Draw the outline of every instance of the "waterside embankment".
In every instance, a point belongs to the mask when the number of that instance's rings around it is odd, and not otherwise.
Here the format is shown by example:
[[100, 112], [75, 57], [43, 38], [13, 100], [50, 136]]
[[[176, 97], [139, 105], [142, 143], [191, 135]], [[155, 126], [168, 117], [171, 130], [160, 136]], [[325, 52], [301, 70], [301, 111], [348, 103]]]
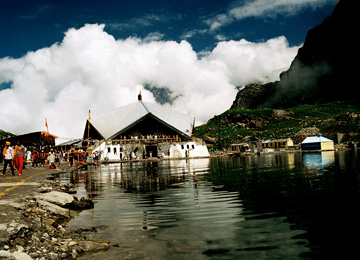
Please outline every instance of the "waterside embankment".
[[84, 197], [80, 199], [73, 195], [76, 191], [72, 185], [61, 185], [56, 182], [56, 175], [62, 172], [70, 171], [67, 163], [63, 163], [56, 169], [51, 169], [47, 166], [38, 167], [34, 168], [30, 166], [26, 167], [21, 176], [17, 175], [14, 176], [8, 171], [5, 176], [0, 176], [0, 259], [37, 259], [41, 260], [50, 259], [75, 259], [82, 255], [88, 254], [109, 248], [109, 241], [90, 240], [91, 233], [96, 232], [97, 228], [105, 228], [103, 227], [96, 227], [86, 230], [67, 230], [66, 225], [69, 220], [81, 212], [81, 210], [94, 208], [93, 202], [89, 199]]

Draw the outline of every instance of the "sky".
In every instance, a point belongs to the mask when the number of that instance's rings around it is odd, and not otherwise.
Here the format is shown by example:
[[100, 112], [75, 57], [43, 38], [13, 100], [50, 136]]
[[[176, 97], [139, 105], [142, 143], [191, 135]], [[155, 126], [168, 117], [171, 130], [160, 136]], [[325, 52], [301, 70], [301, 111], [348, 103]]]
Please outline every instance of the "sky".
[[63, 138], [77, 138], [82, 136], [89, 109], [92, 117], [135, 101], [140, 90], [143, 95], [143, 100], [154, 103], [158, 101], [156, 94], [160, 88], [165, 90], [167, 100], [161, 102], [165, 109], [170, 108], [196, 116], [196, 125], [205, 123], [212, 117], [229, 109], [239, 88], [251, 83], [265, 83], [278, 80], [281, 72], [287, 70], [305, 40], [307, 31], [320, 23], [331, 14], [338, 0], [190, 0], [175, 1], [155, 0], [109, 0], [105, 1], [85, 0], [71, 1], [67, 0], [35, 1], [1, 0], [0, 5], [0, 88], [0, 129], [17, 134], [46, 130], [45, 123], [46, 117], [50, 132]]

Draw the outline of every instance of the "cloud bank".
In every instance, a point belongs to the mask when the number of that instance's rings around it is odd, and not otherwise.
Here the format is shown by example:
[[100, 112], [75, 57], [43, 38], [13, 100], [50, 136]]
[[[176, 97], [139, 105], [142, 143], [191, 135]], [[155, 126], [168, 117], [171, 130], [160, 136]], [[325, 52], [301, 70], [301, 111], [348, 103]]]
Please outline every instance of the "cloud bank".
[[140, 89], [143, 95], [143, 100], [155, 102], [154, 96], [147, 86], [151, 85], [157, 88], [166, 88], [173, 102], [163, 106], [194, 115], [198, 124], [204, 123], [216, 114], [222, 113], [230, 107], [237, 93], [237, 87], [255, 82], [262, 83], [278, 80], [280, 72], [288, 69], [299, 47], [289, 47], [286, 38], [281, 36], [261, 43], [253, 43], [245, 40], [221, 42], [210, 52], [197, 54], [186, 40], [180, 42], [130, 38], [118, 40], [104, 31], [104, 25], [88, 24], [79, 29], [69, 29], [60, 43], [29, 53], [18, 59], [7, 57], [0, 59], [0, 86], [7, 86], [0, 89], [0, 129], [19, 134], [35, 131], [45, 130], [45, 118], [47, 118], [50, 132], [63, 137], [73, 138], [82, 136], [89, 109], [93, 116], [136, 101]]

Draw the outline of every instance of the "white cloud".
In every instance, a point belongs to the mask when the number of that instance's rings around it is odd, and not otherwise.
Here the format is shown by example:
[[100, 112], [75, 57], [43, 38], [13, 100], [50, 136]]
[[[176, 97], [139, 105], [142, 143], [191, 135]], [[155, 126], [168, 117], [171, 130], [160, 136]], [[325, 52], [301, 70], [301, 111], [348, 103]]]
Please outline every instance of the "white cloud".
[[220, 42], [213, 51], [205, 53], [200, 58], [187, 41], [152, 41], [149, 36], [145, 39], [133, 38], [118, 40], [104, 31], [104, 25], [86, 25], [78, 30], [72, 29], [67, 31], [62, 42], [34, 52], [30, 52], [18, 59], [6, 58], [0, 59], [0, 83], [9, 82], [13, 83], [11, 88], [0, 91], [0, 129], [19, 134], [46, 129], [44, 119], [47, 118], [50, 132], [63, 137], [78, 137], [82, 135], [89, 108], [93, 116], [126, 104], [136, 101], [139, 90], [143, 92], [143, 99], [150, 102], [155, 102], [154, 95], [143, 87], [147, 83], [170, 89], [176, 98], [171, 106], [174, 109], [195, 115], [198, 123], [204, 123], [213, 116], [223, 112], [230, 107], [236, 95], [236, 86], [257, 82], [263, 83], [278, 79], [279, 73], [288, 68], [297, 51], [295, 47], [289, 48], [285, 37], [275, 38], [262, 43], [252, 43], [245, 40], [237, 41]]
[[251, 83], [264, 83], [278, 80], [279, 74], [283, 71], [287, 70], [299, 47], [289, 47], [286, 37], [283, 36], [271, 39], [265, 42], [257, 43], [250, 42], [243, 39], [239, 41], [228, 41], [220, 42], [208, 56], [208, 60], [215, 60], [225, 62], [227, 69], [227, 76], [231, 84], [238, 86], [242, 86]]
[[159, 32], [152, 32], [147, 35], [146, 36], [143, 40], [145, 42], [159, 41], [162, 40], [162, 39], [164, 36], [165, 35]]
[[119, 30], [119, 31], [123, 30], [134, 29], [141, 27], [147, 27], [152, 26], [158, 24], [165, 24], [170, 22], [171, 21], [181, 20], [182, 19], [182, 15], [181, 14], [173, 13], [168, 12], [166, 9], [161, 9], [151, 13], [147, 13], [141, 16], [135, 17], [134, 17], [126, 22], [122, 23], [111, 23], [107, 24], [108, 27], [114, 30]]
[[249, 1], [235, 1], [229, 8], [226, 13], [217, 14], [217, 15], [204, 21], [209, 27], [209, 31], [213, 32], [219, 29], [220, 27], [225, 26], [237, 20], [240, 20], [251, 17], [259, 17], [264, 18], [275, 17], [278, 15], [286, 15], [291, 16], [296, 14], [305, 7], [309, 7], [314, 9], [322, 6], [326, 4], [331, 2], [335, 3], [340, 0], [269, 0], [265, 1], [261, 0], [251, 0]]

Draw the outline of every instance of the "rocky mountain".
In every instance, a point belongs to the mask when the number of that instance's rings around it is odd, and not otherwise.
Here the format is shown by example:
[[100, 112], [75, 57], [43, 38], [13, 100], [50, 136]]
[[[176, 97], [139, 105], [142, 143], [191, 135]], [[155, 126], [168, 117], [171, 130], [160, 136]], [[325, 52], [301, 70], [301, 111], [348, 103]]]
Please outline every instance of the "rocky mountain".
[[357, 59], [359, 51], [356, 38], [356, 17], [357, 17], [356, 1], [340, 0], [330, 17], [326, 18], [321, 24], [308, 31], [304, 44], [299, 50], [289, 69], [280, 75], [280, 81], [270, 83], [263, 85], [251, 84], [240, 90], [231, 108], [291, 107], [301, 104], [315, 104], [333, 102], [348, 103], [359, 104], [360, 100], [357, 96], [356, 91], [357, 81], [356, 77]]

